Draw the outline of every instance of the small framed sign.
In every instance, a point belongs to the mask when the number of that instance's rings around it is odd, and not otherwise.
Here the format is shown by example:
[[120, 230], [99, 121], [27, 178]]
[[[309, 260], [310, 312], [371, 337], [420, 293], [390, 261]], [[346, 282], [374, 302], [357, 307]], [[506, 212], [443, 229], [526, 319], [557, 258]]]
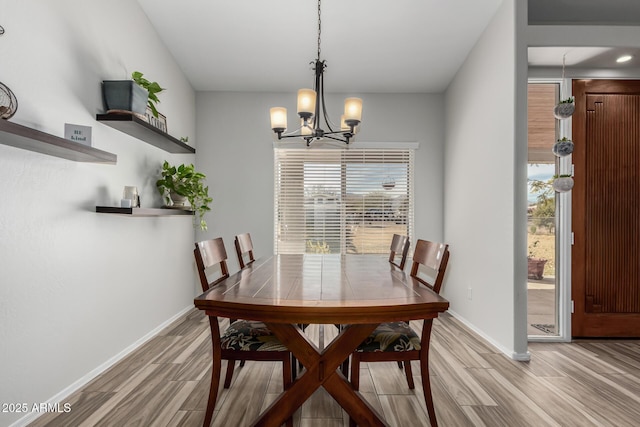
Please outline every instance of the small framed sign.
[[92, 146], [91, 136], [92, 128], [89, 126], [84, 126], [66, 123], [65, 124], [65, 139], [80, 143], [88, 146]]

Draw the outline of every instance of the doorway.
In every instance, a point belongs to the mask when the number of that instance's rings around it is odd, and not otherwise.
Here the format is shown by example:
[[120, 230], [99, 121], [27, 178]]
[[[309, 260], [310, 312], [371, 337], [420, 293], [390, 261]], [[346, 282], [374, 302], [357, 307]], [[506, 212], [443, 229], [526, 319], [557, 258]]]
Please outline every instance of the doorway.
[[640, 337], [640, 120], [640, 80], [573, 80], [573, 91], [576, 101], [576, 111], [573, 118], [575, 185], [573, 190], [572, 217], [574, 240], [572, 255], [572, 295], [574, 306], [571, 329], [573, 337]]
[[561, 334], [559, 314], [559, 285], [557, 271], [557, 216], [558, 200], [552, 187], [553, 177], [558, 173], [559, 161], [551, 150], [561, 131], [560, 125], [553, 115], [553, 109], [560, 99], [561, 83], [557, 81], [544, 81], [538, 82], [530, 81], [528, 87], [528, 162], [527, 261], [528, 267], [527, 290], [527, 329], [530, 340], [552, 339], [557, 340]]

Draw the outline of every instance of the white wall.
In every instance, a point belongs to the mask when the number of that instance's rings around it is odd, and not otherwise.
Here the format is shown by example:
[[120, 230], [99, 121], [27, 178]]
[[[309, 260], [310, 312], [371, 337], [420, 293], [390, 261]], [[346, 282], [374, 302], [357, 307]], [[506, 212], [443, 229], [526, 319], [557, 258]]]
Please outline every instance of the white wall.
[[[195, 141], [195, 95], [179, 68], [164, 48], [137, 3], [124, 0], [106, 2], [94, 0], [22, 1], [0, 0], [0, 18], [6, 33], [0, 37], [0, 80], [15, 92], [20, 106], [11, 121], [63, 137], [64, 123], [92, 126], [94, 147], [117, 154], [117, 165], [99, 165], [69, 161], [0, 144], [0, 402], [36, 404], [67, 393], [105, 363], [192, 304], [195, 292], [192, 253], [194, 234], [189, 217], [155, 218], [130, 218], [95, 213], [95, 205], [118, 205], [124, 185], [136, 185], [141, 192], [142, 206], [160, 206], [154, 183], [162, 161], [194, 162], [194, 155], [172, 155], [94, 121], [96, 113], [103, 112], [100, 83], [104, 79], [125, 79], [136, 69], [167, 87], [158, 109], [167, 116], [169, 133]], [[0, 425], [9, 425], [26, 414], [0, 413]]]
[[[233, 245], [233, 235], [244, 232], [251, 232], [256, 256], [273, 253], [273, 147], [274, 135], [270, 129], [269, 108], [275, 106], [286, 106], [289, 112], [289, 123], [295, 123], [295, 93], [246, 93], [210, 92], [197, 94], [197, 134], [199, 142], [197, 165], [206, 175], [214, 201], [212, 211], [207, 217], [209, 231], [198, 233], [198, 239], [222, 236], [226, 244], [232, 272], [237, 266]], [[364, 101], [362, 131], [357, 135], [356, 142], [419, 142], [415, 163], [416, 237], [440, 241], [443, 237], [443, 147], [444, 133], [443, 96], [424, 94], [359, 94]], [[337, 119], [342, 110], [344, 95], [326, 94], [328, 111]], [[305, 146], [303, 141], [298, 146]]]
[[[450, 300], [453, 312], [506, 353], [517, 358], [526, 358], [526, 329], [520, 334], [515, 333], [526, 320], [526, 273], [521, 266], [526, 258], [525, 243], [521, 235], [526, 227], [520, 221], [526, 219], [526, 158], [519, 172], [522, 146], [526, 149], [526, 111], [522, 128], [522, 101], [526, 102], [526, 96], [516, 103], [516, 66], [517, 62], [516, 11], [513, 0], [505, 0], [469, 55], [445, 94], [446, 139], [445, 150], [445, 239], [451, 246], [451, 259], [443, 295]], [[526, 88], [526, 73], [522, 76]]]

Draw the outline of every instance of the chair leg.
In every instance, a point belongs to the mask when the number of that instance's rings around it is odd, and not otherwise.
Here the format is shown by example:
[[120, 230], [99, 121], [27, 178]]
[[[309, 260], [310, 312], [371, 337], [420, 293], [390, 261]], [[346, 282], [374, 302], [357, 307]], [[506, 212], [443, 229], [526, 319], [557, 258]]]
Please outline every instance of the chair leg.
[[428, 360], [428, 345], [425, 347], [423, 347], [420, 359], [421, 376], [422, 380], [423, 392], [428, 413], [430, 421], [431, 427], [438, 427], [436, 416], [432, 395], [430, 380]]
[[348, 378], [349, 372], [349, 358], [348, 358], [342, 363], [341, 367], [341, 371], [343, 375], [347, 378]]
[[245, 360], [241, 360], [239, 365], [240, 367], [244, 367], [246, 361]]
[[409, 389], [413, 390], [415, 387], [412, 372], [411, 361], [407, 359], [404, 363], [405, 372]]
[[[216, 339], [212, 339], [212, 370], [209, 394], [203, 427], [209, 427], [211, 423], [217, 399], [217, 397], [221, 372], [221, 352], [219, 346], [216, 345]], [[217, 337], [219, 340], [219, 333], [217, 321], [215, 317], [209, 317], [212, 333], [212, 337]]]
[[216, 405], [219, 383], [220, 376], [221, 372], [221, 361], [219, 352], [216, 358], [216, 352], [214, 352], [213, 361], [211, 381], [208, 401], [203, 426], [205, 427], [209, 427], [211, 423], [215, 406]]
[[235, 360], [228, 360], [227, 368], [224, 383], [224, 388], [227, 389], [229, 388], [231, 383], [234, 370]]
[[360, 357], [356, 352], [351, 355], [351, 373], [350, 371], [351, 379], [350, 379], [352, 386], [352, 388], [357, 391], [359, 390], [359, 385]]
[[398, 368], [402, 370], [403, 368], [403, 362], [401, 361], [397, 361], [398, 367]]

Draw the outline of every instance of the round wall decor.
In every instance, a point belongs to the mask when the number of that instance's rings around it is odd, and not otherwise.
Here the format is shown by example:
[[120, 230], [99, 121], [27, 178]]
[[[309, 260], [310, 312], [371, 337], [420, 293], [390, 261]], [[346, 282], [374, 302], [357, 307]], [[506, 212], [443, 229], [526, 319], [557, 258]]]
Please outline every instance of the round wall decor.
[[18, 104], [17, 99], [11, 90], [7, 86], [0, 82], [0, 118], [4, 119], [8, 119], [12, 117], [17, 110]]

